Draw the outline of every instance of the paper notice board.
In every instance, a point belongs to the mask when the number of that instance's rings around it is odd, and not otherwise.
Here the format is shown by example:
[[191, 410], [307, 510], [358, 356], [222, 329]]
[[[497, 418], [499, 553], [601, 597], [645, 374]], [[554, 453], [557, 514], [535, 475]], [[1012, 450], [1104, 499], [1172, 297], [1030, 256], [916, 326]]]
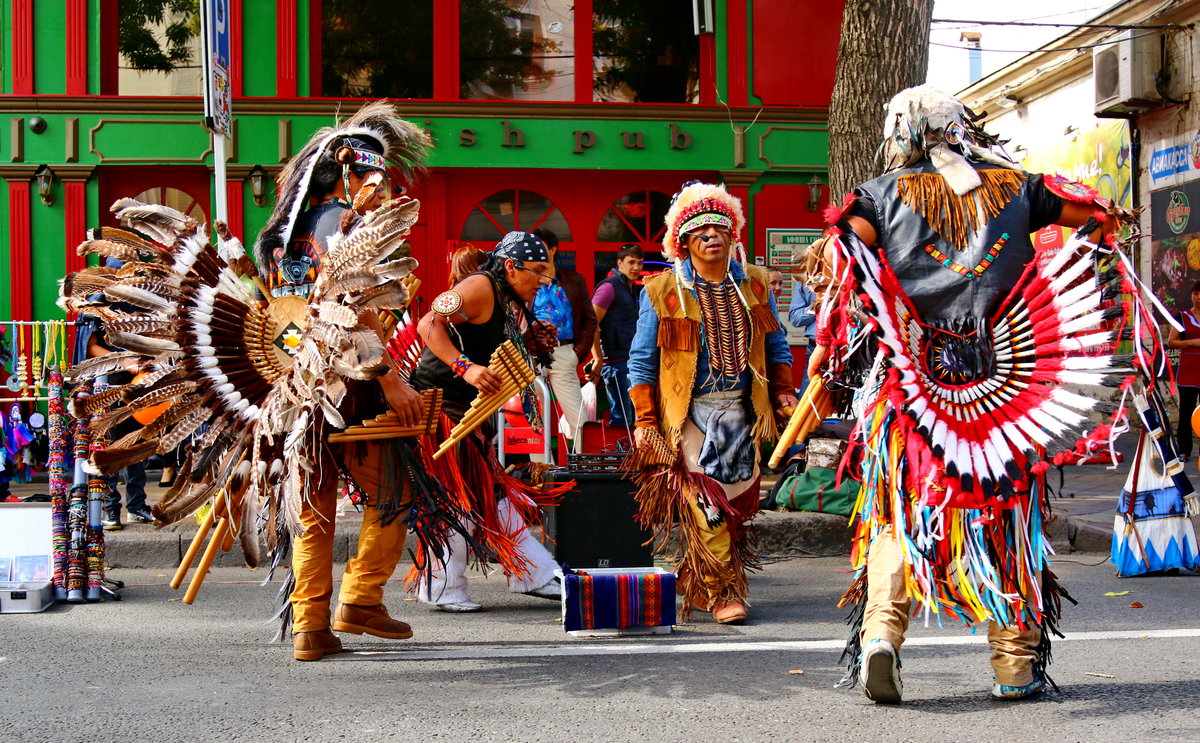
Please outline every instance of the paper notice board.
[[787, 332], [787, 340], [790, 345], [801, 345], [804, 341], [804, 334], [790, 325], [787, 314], [796, 280], [796, 276], [808, 247], [819, 239], [824, 230], [806, 228], [784, 229], [767, 228], [766, 233], [767, 248], [766, 252], [768, 268], [776, 268], [783, 272], [785, 278], [783, 289], [780, 296], [776, 297], [780, 321]]

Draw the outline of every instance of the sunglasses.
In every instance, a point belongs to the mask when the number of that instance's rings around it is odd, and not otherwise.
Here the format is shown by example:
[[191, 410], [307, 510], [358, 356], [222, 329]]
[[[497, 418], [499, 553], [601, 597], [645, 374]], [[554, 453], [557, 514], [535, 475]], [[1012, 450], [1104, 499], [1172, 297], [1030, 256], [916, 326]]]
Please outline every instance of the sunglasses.
[[514, 267], [518, 270], [526, 271], [537, 275], [539, 278], [544, 279], [552, 284], [557, 282], [557, 277], [553, 277], [532, 269], [526, 267], [522, 265], [515, 265]]

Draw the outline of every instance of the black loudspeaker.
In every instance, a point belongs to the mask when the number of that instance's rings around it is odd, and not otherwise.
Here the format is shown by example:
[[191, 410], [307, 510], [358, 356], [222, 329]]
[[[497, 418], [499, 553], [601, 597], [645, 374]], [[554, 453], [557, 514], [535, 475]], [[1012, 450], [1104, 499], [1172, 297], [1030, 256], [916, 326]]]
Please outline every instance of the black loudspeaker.
[[549, 474], [548, 483], [562, 483], [575, 479], [576, 487], [564, 495], [560, 505], [545, 509], [544, 531], [554, 542], [546, 542], [558, 563], [581, 569], [603, 567], [649, 567], [654, 564], [650, 545], [642, 545], [652, 536], [636, 523], [637, 505], [634, 496], [636, 488], [633, 483], [617, 474], [601, 473], [568, 473], [562, 469]]

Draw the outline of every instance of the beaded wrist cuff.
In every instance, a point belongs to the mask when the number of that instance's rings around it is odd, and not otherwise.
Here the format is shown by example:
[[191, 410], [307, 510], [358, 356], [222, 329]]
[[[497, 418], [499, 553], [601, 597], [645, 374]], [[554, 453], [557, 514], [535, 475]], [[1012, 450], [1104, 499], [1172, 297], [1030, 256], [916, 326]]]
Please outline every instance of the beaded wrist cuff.
[[468, 369], [473, 364], [465, 354], [461, 354], [451, 363], [451, 367], [456, 376], [460, 377], [464, 376]]

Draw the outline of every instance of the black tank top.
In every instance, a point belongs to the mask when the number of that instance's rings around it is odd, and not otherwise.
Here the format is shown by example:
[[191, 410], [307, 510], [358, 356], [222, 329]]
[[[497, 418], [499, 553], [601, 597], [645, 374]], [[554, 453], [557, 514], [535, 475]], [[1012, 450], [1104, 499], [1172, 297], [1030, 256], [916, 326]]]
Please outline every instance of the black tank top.
[[[504, 301], [493, 277], [483, 272], [477, 272], [470, 275], [482, 274], [488, 277], [492, 287], [494, 302], [492, 314], [487, 322], [479, 324], [465, 322], [452, 326], [451, 338], [456, 330], [461, 343], [460, 350], [474, 363], [486, 366], [492, 354], [506, 339]], [[443, 390], [445, 400], [467, 405], [477, 396], [478, 390], [455, 374], [451, 368], [426, 347], [423, 351], [418, 364], [410, 379], [411, 386], [418, 391], [435, 387]]]

